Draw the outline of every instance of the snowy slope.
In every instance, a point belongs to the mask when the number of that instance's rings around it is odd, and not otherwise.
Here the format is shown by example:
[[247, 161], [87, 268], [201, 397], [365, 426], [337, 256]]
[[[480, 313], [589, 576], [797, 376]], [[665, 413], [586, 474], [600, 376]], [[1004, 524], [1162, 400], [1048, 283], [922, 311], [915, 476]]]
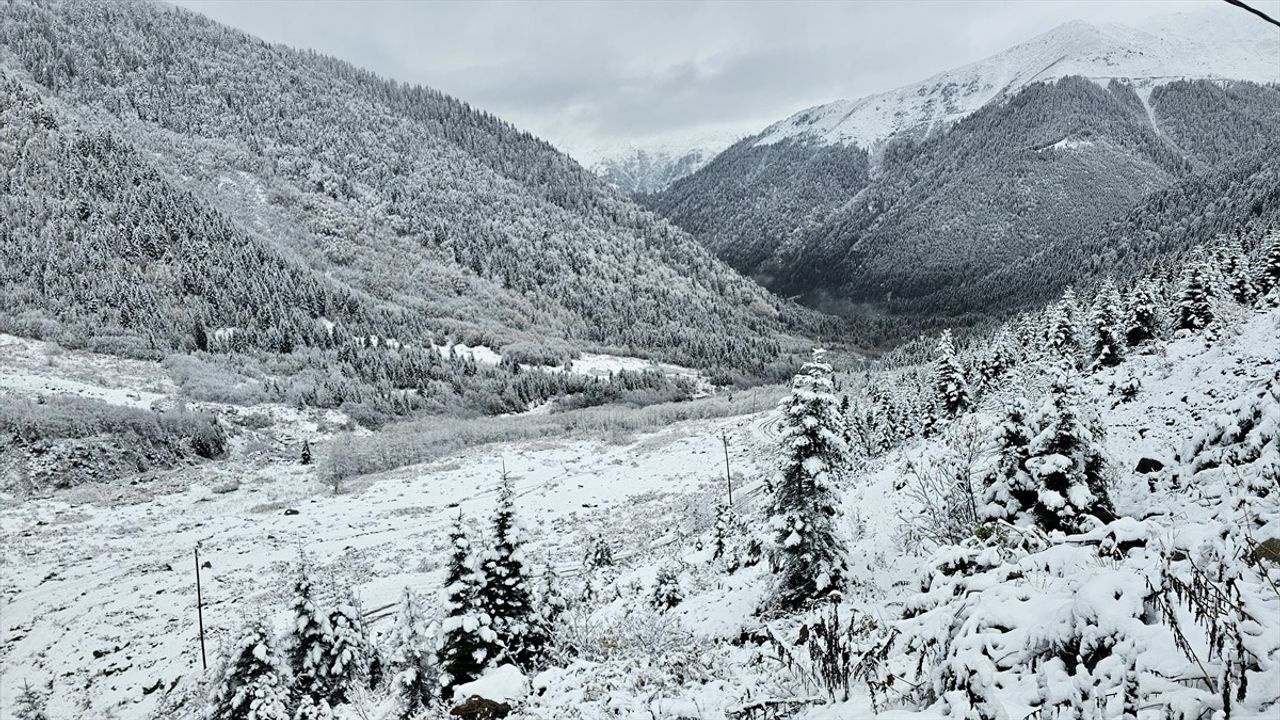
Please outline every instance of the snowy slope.
[[[769, 581], [762, 565], [725, 575], [707, 560], [706, 532], [714, 503], [723, 491], [719, 434], [727, 433], [739, 482], [734, 501], [749, 518], [776, 441], [776, 413], [768, 412], [723, 420], [686, 422], [619, 444], [565, 439], [491, 446], [359, 480], [336, 499], [320, 489], [311, 469], [280, 458], [235, 458], [226, 465], [191, 469], [160, 493], [65, 494], [3, 507], [0, 523], [7, 544], [0, 664], [4, 679], [0, 707], [8, 707], [24, 681], [53, 685], [52, 718], [190, 718], [189, 712], [163, 710], [172, 699], [199, 692], [202, 677], [193, 626], [194, 586], [191, 549], [201, 541], [211, 660], [247, 613], [263, 612], [281, 622], [288, 568], [301, 548], [313, 556], [325, 573], [355, 585], [378, 630], [385, 630], [386, 607], [406, 583], [431, 599], [439, 586], [447, 526], [460, 509], [473, 519], [488, 516], [503, 466], [513, 474], [520, 513], [530, 530], [534, 561], [550, 560], [574, 588], [588, 538], [602, 533], [617, 550], [616, 595], [592, 615], [592, 631], [621, 646], [532, 679], [537, 692], [516, 716], [532, 718], [719, 718], [746, 698], [775, 695], [797, 680], [751, 647], [732, 642], [742, 633], [758, 631], [761, 621], [751, 616]], [[1210, 345], [1198, 335], [1159, 346], [1092, 381], [1091, 390], [1105, 403], [1109, 384], [1133, 374], [1143, 387], [1134, 401], [1107, 412], [1108, 448], [1121, 482], [1116, 497], [1121, 510], [1136, 509], [1146, 489], [1128, 472], [1142, 456], [1164, 457], [1197, 432], [1203, 418], [1218, 412], [1272, 370], [1280, 352], [1280, 310], [1254, 316]], [[900, 491], [903, 462], [929, 456], [936, 440], [909, 443], [857, 473], [844, 490], [845, 531], [856, 578], [849, 603], [880, 619], [894, 617], [906, 583], [929, 552], [903, 534], [902, 518], [912, 512], [911, 499]], [[644, 609], [658, 566], [679, 562], [686, 599], [666, 615]], [[870, 716], [864, 691], [845, 704], [812, 710], [809, 720]], [[230, 493], [213, 490], [228, 475], [241, 481]]]
[[833, 143], [855, 143], [869, 149], [893, 136], [925, 136], [968, 115], [989, 102], [1012, 95], [1030, 84], [1077, 74], [1103, 82], [1116, 77], [1131, 80], [1142, 90], [1177, 79], [1225, 79], [1270, 82], [1280, 80], [1280, 31], [1243, 13], [1224, 8], [1213, 12], [1181, 13], [1155, 18], [1136, 28], [1117, 24], [1095, 25], [1080, 21], [1068, 23], [993, 56], [898, 89], [853, 100], [843, 100], [804, 110], [765, 129], [758, 142], [765, 145], [793, 139]]

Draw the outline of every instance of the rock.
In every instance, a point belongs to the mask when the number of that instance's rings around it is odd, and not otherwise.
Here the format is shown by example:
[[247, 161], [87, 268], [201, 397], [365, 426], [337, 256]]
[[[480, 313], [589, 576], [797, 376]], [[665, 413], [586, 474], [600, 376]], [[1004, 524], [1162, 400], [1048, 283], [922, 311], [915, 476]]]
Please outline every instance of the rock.
[[1267, 560], [1276, 564], [1280, 564], [1280, 538], [1269, 538], [1258, 545], [1254, 551], [1254, 557], [1258, 560]]
[[472, 696], [450, 710], [450, 715], [468, 720], [494, 720], [507, 717], [512, 711], [512, 706], [504, 702], [499, 702], [476, 696]]
[[212, 487], [212, 492], [216, 494], [224, 494], [233, 492], [239, 489], [240, 485], [239, 480], [232, 479], [226, 482], [218, 484]]
[[292, 508], [285, 509], [283, 514], [286, 516], [294, 516], [299, 514], [300, 512], [299, 510]]
[[1143, 457], [1138, 462], [1135, 468], [1135, 472], [1142, 474], [1146, 474], [1161, 471], [1164, 467], [1164, 463], [1157, 459], [1149, 457]]

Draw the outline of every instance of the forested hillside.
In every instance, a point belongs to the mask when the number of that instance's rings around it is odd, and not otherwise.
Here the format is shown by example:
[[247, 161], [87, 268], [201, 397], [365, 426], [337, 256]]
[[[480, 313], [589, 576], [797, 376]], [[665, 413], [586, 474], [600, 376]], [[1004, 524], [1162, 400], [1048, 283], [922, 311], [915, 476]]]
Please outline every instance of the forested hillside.
[[[1122, 272], [1143, 269], [1162, 254], [1210, 239], [1214, 233], [1269, 221], [1275, 209], [1265, 198], [1279, 188], [1267, 167], [1274, 154], [1267, 128], [1280, 127], [1280, 88], [1249, 83], [1176, 82], [1159, 88], [1146, 103], [1130, 84], [1114, 81], [1105, 86], [1083, 78], [1070, 77], [1051, 83], [1033, 84], [1006, 102], [989, 105], [922, 143], [904, 139], [888, 144], [874, 171], [868, 172], [866, 154], [854, 147], [791, 140], [765, 145], [743, 140], [698, 173], [647, 201], [698, 235], [715, 253], [782, 294], [806, 296], [810, 302], [868, 304], [935, 323], [939, 317], [962, 318], [966, 313], [1002, 312], [1051, 295], [1067, 283], [1091, 280], [1090, 273], [1123, 259]], [[1180, 218], [1181, 230], [1141, 231], [1162, 216]], [[774, 184], [769, 174], [798, 168], [785, 183]], [[756, 163], [767, 152], [773, 162]]]
[[0, 160], [6, 189], [0, 235], [5, 281], [0, 307], [5, 330], [141, 357], [204, 349], [282, 359], [272, 370], [307, 371], [337, 386], [362, 377], [364, 393], [385, 398], [441, 380], [457, 395], [474, 371], [447, 366], [428, 346], [461, 342], [509, 349], [512, 360], [558, 365], [580, 349], [605, 349], [734, 373], [763, 376], [788, 363], [788, 333], [819, 332], [825, 321], [781, 302], [724, 266], [684, 233], [622, 198], [563, 154], [506, 123], [432, 90], [396, 84], [327, 57], [270, 45], [182, 10], [147, 2], [20, 0], [0, 7], [4, 132]]

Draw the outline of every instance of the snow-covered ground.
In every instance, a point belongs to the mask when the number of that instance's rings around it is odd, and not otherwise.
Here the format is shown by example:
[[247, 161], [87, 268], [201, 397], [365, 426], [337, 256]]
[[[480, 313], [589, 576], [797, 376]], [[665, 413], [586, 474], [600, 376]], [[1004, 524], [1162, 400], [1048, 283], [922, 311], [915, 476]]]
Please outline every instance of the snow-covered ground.
[[[547, 441], [480, 448], [436, 462], [360, 479], [335, 498], [294, 455], [237, 453], [229, 460], [181, 470], [181, 476], [155, 482], [151, 489], [92, 487], [43, 499], [7, 502], [0, 519], [6, 543], [0, 708], [8, 708], [26, 680], [36, 686], [55, 681], [51, 711], [58, 717], [98, 717], [114, 708], [122, 718], [146, 717], [166, 691], [201, 674], [195, 624], [194, 548], [200, 543], [209, 658], [211, 663], [248, 613], [283, 609], [286, 568], [303, 550], [342, 581], [354, 584], [371, 616], [380, 620], [405, 584], [432, 596], [438, 587], [444, 532], [460, 510], [482, 522], [489, 514], [503, 467], [513, 476], [520, 509], [536, 541], [531, 552], [572, 576], [587, 538], [626, 525], [634, 552], [673, 543], [703, 518], [689, 516], [688, 497], [720, 493], [724, 485], [721, 431], [728, 435], [736, 473], [754, 474], [767, 426], [744, 417], [720, 421], [683, 423], [620, 445], [578, 441]], [[42, 344], [23, 340], [24, 353], [7, 352], [0, 376], [26, 378], [11, 389], [27, 392], [69, 391], [95, 398], [150, 398], [125, 384], [134, 381], [169, 391], [157, 369], [83, 353], [60, 353], [55, 364], [39, 366]], [[315, 438], [318, 427], [290, 408], [258, 406], [259, 413], [275, 409], [276, 433]], [[584, 370], [601, 372], [624, 366], [605, 356], [591, 356]], [[72, 381], [99, 364], [99, 384]]]
[[[568, 439], [484, 446], [436, 461], [357, 479], [332, 497], [308, 467], [282, 456], [245, 455], [188, 469], [162, 492], [76, 492], [5, 504], [0, 519], [4, 542], [0, 707], [8, 708], [23, 682], [52, 686], [52, 718], [146, 718], [170, 691], [187, 687], [202, 675], [195, 625], [194, 548], [200, 544], [210, 664], [247, 614], [263, 612], [282, 620], [291, 563], [304, 551], [329, 575], [356, 588], [378, 631], [402, 587], [411, 586], [433, 599], [440, 586], [446, 530], [459, 512], [483, 522], [490, 514], [503, 468], [511, 474], [536, 563], [550, 562], [570, 584], [577, 581], [589, 538], [603, 536], [613, 544], [619, 561], [613, 599], [602, 599], [599, 621], [643, 634], [657, 616], [642, 611], [659, 566], [678, 562], [687, 598], [662, 618], [664, 637], [688, 638], [684, 665], [656, 668], [643, 660], [582, 662], [532, 679], [535, 691], [521, 712], [535, 718], [600, 717], [607, 706], [619, 717], [724, 719], [726, 709], [785, 687], [785, 672], [732, 640], [764, 622], [752, 615], [767, 586], [768, 576], [760, 565], [726, 575], [709, 564], [706, 532], [725, 489], [721, 432], [728, 438], [737, 506], [747, 518], [761, 495], [760, 477], [771, 464], [778, 416], [771, 411], [720, 420], [679, 423], [620, 444]], [[1133, 468], [1143, 456], [1166, 459], [1212, 415], [1255, 385], [1280, 362], [1280, 311], [1257, 315], [1212, 344], [1196, 336], [1160, 345], [1089, 381], [1104, 410], [1108, 448], [1117, 476], [1116, 503], [1123, 508], [1139, 497]], [[849, 604], [885, 623], [895, 617], [907, 584], [930, 551], [903, 533], [902, 517], [913, 510], [910, 498], [900, 490], [904, 461], [930, 453], [932, 440], [907, 444], [850, 478], [844, 490], [844, 522], [852, 564]], [[66, 367], [36, 367], [8, 352], [0, 372], [42, 378], [23, 387], [47, 387], [54, 378], [74, 379], [94, 358], [59, 360]], [[807, 720], [870, 716], [866, 694], [857, 691], [848, 703], [809, 710]], [[164, 390], [162, 379], [141, 365], [102, 381], [130, 396], [126, 381]], [[1133, 375], [1142, 386], [1133, 402], [1113, 404], [1106, 387]], [[920, 717], [895, 711], [884, 718]]]

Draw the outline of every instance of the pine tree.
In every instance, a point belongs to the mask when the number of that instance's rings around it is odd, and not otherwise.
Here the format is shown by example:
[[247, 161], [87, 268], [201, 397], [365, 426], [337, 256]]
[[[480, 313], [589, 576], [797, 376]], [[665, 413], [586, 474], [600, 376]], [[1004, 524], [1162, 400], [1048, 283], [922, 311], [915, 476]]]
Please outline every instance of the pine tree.
[[1136, 283], [1130, 291], [1126, 300], [1125, 340], [1130, 347], [1135, 347], [1155, 338], [1157, 318], [1156, 301], [1150, 282], [1143, 280]]
[[346, 597], [333, 608], [328, 617], [331, 633], [331, 639], [322, 658], [329, 683], [327, 700], [334, 706], [347, 702], [351, 692], [367, 683], [370, 657], [370, 644], [360, 605], [353, 592], [348, 589]]
[[726, 503], [722, 503], [718, 506], [715, 524], [713, 529], [712, 560], [719, 560], [725, 557], [729, 550], [729, 543], [736, 530], [737, 521], [735, 512], [731, 506]]
[[1006, 324], [992, 337], [988, 348], [978, 365], [978, 388], [983, 392], [987, 392], [994, 386], [996, 381], [1011, 369], [1016, 361], [1013, 350], [1013, 333]]
[[584, 560], [584, 564], [587, 569], [592, 569], [604, 567], [612, 567], [615, 563], [612, 549], [607, 541], [602, 536], [596, 535], [590, 543]]
[[299, 702], [297, 707], [292, 717], [292, 720], [334, 720], [334, 714], [332, 709], [327, 700], [323, 699], [318, 700], [310, 697], [304, 696]]
[[482, 566], [484, 583], [480, 597], [482, 610], [491, 618], [504, 657], [524, 666], [540, 649], [530, 646], [529, 623], [533, 613], [531, 580], [524, 559], [523, 540], [519, 523], [514, 510], [513, 492], [509, 475], [503, 472], [497, 508], [494, 516], [492, 546], [485, 554]]
[[320, 700], [329, 697], [330, 684], [326, 666], [324, 662], [332, 635], [332, 630], [326, 613], [322, 611], [314, 596], [314, 587], [305, 558], [300, 564], [294, 587], [294, 597], [292, 603], [293, 619], [286, 647], [286, 659], [294, 680], [294, 691], [299, 697]]
[[1071, 368], [1064, 366], [1057, 371], [1046, 400], [1034, 422], [1039, 434], [1030, 443], [1026, 466], [1037, 492], [1034, 513], [1038, 524], [1046, 530], [1078, 531], [1086, 527], [1086, 516], [1091, 515], [1108, 522], [1113, 515], [1107, 490], [1100, 427], [1094, 419], [1086, 416], [1081, 404], [1081, 392], [1077, 377]]
[[781, 404], [783, 428], [781, 435], [782, 467], [770, 508], [771, 526], [776, 539], [771, 551], [771, 564], [778, 579], [772, 600], [781, 609], [795, 609], [841, 586], [846, 565], [843, 545], [834, 530], [838, 503], [834, 487], [848, 467], [848, 450], [841, 433], [842, 423], [836, 398], [832, 393], [831, 368], [824, 362], [822, 350], [816, 350], [812, 361], [806, 363], [793, 379], [791, 393]]
[[1047, 335], [1048, 350], [1057, 357], [1069, 360], [1074, 364], [1078, 362], [1080, 351], [1080, 340], [1079, 323], [1080, 311], [1074, 290], [1068, 286], [1059, 302], [1049, 314], [1049, 325]]
[[1179, 287], [1177, 305], [1174, 311], [1174, 330], [1203, 330], [1211, 324], [1214, 318], [1210, 289], [1207, 280], [1203, 261], [1193, 258], [1188, 263], [1184, 270]]
[[659, 570], [656, 577], [653, 591], [651, 597], [651, 603], [654, 608], [660, 611], [666, 611], [678, 605], [684, 598], [683, 592], [680, 586], [679, 577], [679, 568], [673, 563], [665, 563]]
[[411, 720], [427, 710], [435, 700], [439, 682], [433, 655], [430, 648], [431, 634], [416, 596], [409, 588], [405, 586], [397, 615], [396, 622], [389, 639], [391, 651], [389, 662], [393, 685], [393, 691], [398, 701], [396, 715], [399, 720]]
[[14, 711], [14, 720], [50, 720], [46, 710], [47, 700], [45, 695], [24, 682], [23, 690], [15, 700]]
[[1091, 369], [1096, 370], [1117, 365], [1121, 362], [1124, 341], [1121, 335], [1121, 316], [1119, 295], [1111, 278], [1107, 278], [1100, 289], [1091, 309], [1089, 321], [1092, 349]]
[[953, 418], [968, 408], [971, 402], [968, 384], [963, 370], [956, 355], [951, 333], [948, 329], [941, 336], [936, 353], [936, 360], [933, 374], [934, 402], [944, 417]]
[[1269, 247], [1263, 257], [1255, 279], [1255, 287], [1260, 300], [1264, 302], [1280, 305], [1280, 233], [1271, 237]]
[[1027, 467], [1030, 444], [1038, 433], [1031, 423], [1031, 413], [1029, 403], [1023, 398], [1012, 399], [1005, 407], [1002, 420], [995, 430], [993, 444], [996, 456], [994, 466], [984, 479], [984, 487], [978, 514], [979, 519], [988, 521], [997, 520], [1012, 522], [1031, 510], [1035, 503], [1037, 493]]
[[250, 623], [244, 628], [222, 667], [206, 712], [206, 720], [291, 720], [287, 708], [289, 700], [289, 686], [287, 672], [277, 658], [271, 632], [264, 621], [258, 620]]
[[1223, 241], [1219, 248], [1219, 263], [1218, 272], [1225, 291], [1234, 301], [1243, 304], [1250, 304], [1254, 299], [1255, 292], [1252, 269], [1250, 265], [1249, 258], [1241, 243], [1240, 237], [1237, 235]]
[[446, 696], [455, 686], [476, 680], [498, 653], [499, 648], [490, 618], [480, 606], [479, 593], [483, 578], [476, 567], [470, 543], [460, 514], [450, 535], [451, 555], [445, 582], [444, 618], [441, 627], [441, 640], [437, 655], [441, 686]]
[[567, 603], [561, 591], [559, 579], [552, 567], [546, 566], [534, 606], [534, 610], [530, 623], [528, 646], [537, 650], [530, 659], [532, 668], [540, 668], [546, 665], [548, 655], [554, 643], [558, 624], [563, 613], [567, 608]]
[[311, 447], [309, 441], [305, 441], [302, 449], [300, 461], [302, 465], [312, 465], [313, 460]]

